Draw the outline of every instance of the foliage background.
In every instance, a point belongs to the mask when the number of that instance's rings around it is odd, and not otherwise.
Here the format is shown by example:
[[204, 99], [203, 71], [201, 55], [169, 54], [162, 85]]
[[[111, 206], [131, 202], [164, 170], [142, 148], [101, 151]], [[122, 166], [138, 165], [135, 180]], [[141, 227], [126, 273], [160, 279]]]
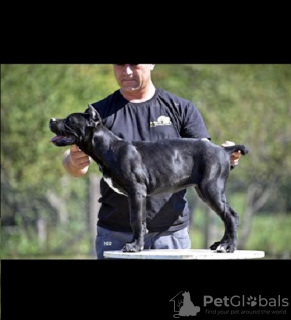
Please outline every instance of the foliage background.
[[[87, 105], [108, 95], [118, 88], [114, 78], [111, 65], [80, 64], [1, 64], [1, 258], [62, 258], [66, 257], [81, 258], [92, 258], [92, 228], [88, 214], [90, 201], [89, 196], [90, 176], [100, 176], [97, 166], [91, 165], [88, 175], [81, 178], [70, 177], [62, 168], [61, 159], [65, 149], [52, 146], [49, 141], [53, 136], [47, 125], [51, 117], [62, 117], [74, 111], [84, 111]], [[246, 144], [250, 150], [250, 154], [240, 160], [240, 164], [231, 174], [227, 187], [227, 194], [230, 204], [239, 212], [241, 220], [239, 235], [241, 249], [264, 250], [269, 258], [290, 258], [291, 200], [291, 154], [290, 145], [291, 129], [289, 124], [291, 112], [291, 65], [275, 65], [192, 64], [156, 65], [153, 75], [155, 85], [192, 101], [203, 115], [213, 142], [219, 144], [226, 140]], [[188, 196], [193, 212], [191, 223], [192, 248], [205, 248], [211, 241], [221, 237], [222, 227], [219, 218], [208, 211], [195, 194], [189, 191]]]

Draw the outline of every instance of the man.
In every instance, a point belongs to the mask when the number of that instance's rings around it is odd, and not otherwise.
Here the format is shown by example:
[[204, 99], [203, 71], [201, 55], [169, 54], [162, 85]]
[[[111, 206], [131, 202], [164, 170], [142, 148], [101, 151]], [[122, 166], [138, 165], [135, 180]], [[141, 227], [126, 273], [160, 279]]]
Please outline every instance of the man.
[[[121, 138], [131, 141], [155, 141], [159, 139], [183, 137], [190, 138], [199, 138], [210, 139], [201, 115], [194, 105], [189, 101], [165, 91], [155, 87], [151, 78], [151, 73], [154, 68], [154, 64], [114, 64], [113, 68], [115, 77], [120, 89], [103, 99], [91, 105], [97, 109], [103, 120], [105, 126], [109, 128], [112, 132]], [[189, 213], [188, 203], [185, 197], [186, 189], [173, 194], [153, 196], [147, 199], [147, 228], [149, 232], [145, 237], [145, 249], [184, 249], [191, 248], [190, 238], [188, 233]], [[126, 196], [117, 193], [101, 178], [101, 196], [100, 200], [101, 206], [98, 216], [96, 244], [97, 259], [103, 259], [103, 252], [107, 250], [121, 250], [126, 243], [131, 241], [132, 236], [129, 215], [128, 200]], [[67, 171], [76, 177], [84, 175], [88, 170], [91, 159], [74, 145], [64, 153], [63, 164]], [[236, 164], [241, 154], [237, 153], [232, 155], [231, 166]]]

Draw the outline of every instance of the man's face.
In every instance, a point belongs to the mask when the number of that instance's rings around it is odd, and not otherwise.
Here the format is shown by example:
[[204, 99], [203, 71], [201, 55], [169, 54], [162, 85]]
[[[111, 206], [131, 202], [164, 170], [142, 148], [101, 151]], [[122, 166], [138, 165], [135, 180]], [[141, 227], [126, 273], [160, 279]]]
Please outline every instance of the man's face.
[[114, 70], [114, 74], [118, 84], [122, 91], [129, 93], [135, 91], [140, 91], [148, 85], [151, 80], [151, 72], [155, 66], [152, 64], [114, 64], [113, 66]]

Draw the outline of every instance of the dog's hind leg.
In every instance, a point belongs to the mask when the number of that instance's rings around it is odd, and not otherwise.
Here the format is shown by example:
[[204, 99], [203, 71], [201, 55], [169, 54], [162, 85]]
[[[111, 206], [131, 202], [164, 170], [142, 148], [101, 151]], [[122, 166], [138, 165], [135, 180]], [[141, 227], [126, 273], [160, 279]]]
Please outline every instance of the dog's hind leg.
[[139, 193], [135, 193], [129, 196], [130, 218], [130, 222], [133, 232], [133, 237], [131, 242], [126, 244], [122, 249], [123, 252], [137, 252], [143, 250], [144, 246], [144, 236], [146, 232], [146, 197]]
[[205, 202], [216, 212], [223, 222], [225, 227], [225, 232], [221, 240], [216, 242], [210, 246], [210, 250], [215, 250], [218, 252], [234, 252], [237, 246], [238, 215], [229, 205], [226, 200], [225, 194], [220, 181], [215, 183], [213, 182], [201, 183], [200, 185], [196, 186], [196, 190], [201, 199]]
[[218, 252], [233, 252], [236, 250], [237, 246], [237, 232], [239, 221], [239, 216], [226, 202], [227, 210], [230, 214], [230, 219], [225, 219], [224, 223], [225, 227], [225, 231], [224, 235], [221, 240], [213, 243], [210, 247], [211, 250], [215, 250]]

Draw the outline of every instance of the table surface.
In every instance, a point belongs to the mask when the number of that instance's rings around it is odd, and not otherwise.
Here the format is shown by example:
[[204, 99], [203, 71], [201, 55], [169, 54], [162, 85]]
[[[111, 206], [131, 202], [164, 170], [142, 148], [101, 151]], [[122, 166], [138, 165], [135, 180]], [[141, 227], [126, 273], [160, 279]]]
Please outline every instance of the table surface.
[[133, 253], [131, 252], [123, 252], [119, 250], [115, 251], [105, 251], [103, 256], [107, 258], [120, 259], [140, 259], [163, 260], [226, 260], [249, 259], [257, 259], [265, 257], [265, 251], [243, 250], [237, 250], [233, 253], [226, 253], [216, 252], [209, 249], [160, 249], [156, 250], [152, 249], [153, 250], [145, 250], [138, 252]]

